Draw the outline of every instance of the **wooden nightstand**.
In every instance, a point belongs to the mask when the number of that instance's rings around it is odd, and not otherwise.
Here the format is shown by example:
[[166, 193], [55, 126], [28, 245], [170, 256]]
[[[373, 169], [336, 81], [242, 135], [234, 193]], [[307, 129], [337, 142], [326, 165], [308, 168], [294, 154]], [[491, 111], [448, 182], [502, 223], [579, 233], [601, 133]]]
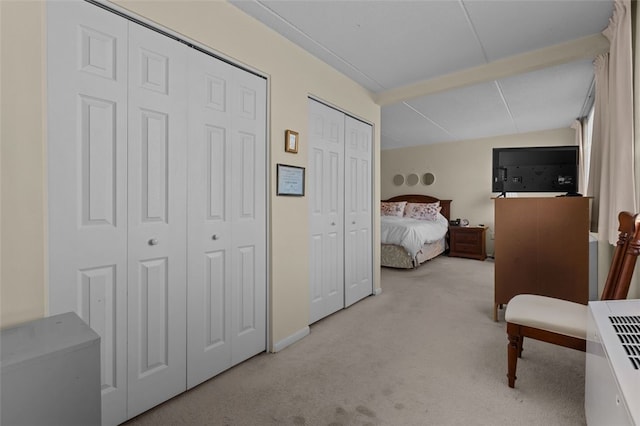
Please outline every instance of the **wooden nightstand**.
[[486, 258], [486, 227], [468, 226], [449, 226], [450, 240], [450, 247], [449, 256], [475, 259], [484, 261]]

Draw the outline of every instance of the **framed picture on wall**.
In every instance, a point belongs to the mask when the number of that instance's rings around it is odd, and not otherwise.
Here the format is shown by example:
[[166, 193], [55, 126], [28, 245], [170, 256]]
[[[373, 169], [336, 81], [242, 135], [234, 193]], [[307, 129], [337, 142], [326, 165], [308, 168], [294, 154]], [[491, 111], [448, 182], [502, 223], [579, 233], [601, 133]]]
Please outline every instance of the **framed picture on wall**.
[[301, 167], [287, 165], [281, 164], [277, 164], [277, 196], [304, 196], [305, 178], [305, 169]]
[[298, 152], [299, 135], [297, 132], [290, 130], [286, 130], [285, 135], [285, 152], [296, 153]]

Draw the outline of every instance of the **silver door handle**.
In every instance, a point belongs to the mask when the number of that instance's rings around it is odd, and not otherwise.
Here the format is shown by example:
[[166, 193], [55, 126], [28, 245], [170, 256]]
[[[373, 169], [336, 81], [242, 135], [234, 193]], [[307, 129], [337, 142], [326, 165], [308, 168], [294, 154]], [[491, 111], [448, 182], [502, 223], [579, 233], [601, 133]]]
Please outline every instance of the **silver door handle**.
[[212, 235], [212, 240], [218, 240], [218, 238], [217, 234]]
[[158, 240], [154, 238], [148, 241], [148, 245], [153, 246], [158, 244]]

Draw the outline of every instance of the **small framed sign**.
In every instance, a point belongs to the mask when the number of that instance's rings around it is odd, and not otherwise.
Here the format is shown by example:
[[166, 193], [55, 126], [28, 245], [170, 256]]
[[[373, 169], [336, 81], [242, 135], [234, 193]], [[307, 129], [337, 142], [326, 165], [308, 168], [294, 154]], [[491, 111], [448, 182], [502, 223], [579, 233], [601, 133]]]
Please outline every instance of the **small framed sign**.
[[285, 130], [285, 152], [296, 153], [298, 152], [299, 133], [291, 130]]
[[301, 167], [277, 164], [277, 195], [288, 196], [304, 196], [305, 178], [305, 169]]

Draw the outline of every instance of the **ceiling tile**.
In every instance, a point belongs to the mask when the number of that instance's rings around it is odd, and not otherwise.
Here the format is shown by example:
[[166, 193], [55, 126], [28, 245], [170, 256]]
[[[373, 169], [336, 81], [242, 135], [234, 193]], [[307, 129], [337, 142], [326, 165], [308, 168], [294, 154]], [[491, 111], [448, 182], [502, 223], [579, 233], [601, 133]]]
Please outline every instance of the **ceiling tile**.
[[382, 109], [381, 114], [381, 143], [385, 149], [422, 145], [437, 142], [454, 140], [452, 136], [438, 126], [426, 119], [403, 103], [388, 106]]
[[519, 132], [526, 132], [545, 129], [569, 127], [575, 119], [579, 117], [593, 79], [593, 68], [592, 61], [584, 60], [561, 65], [503, 79], [499, 83], [516, 123]]
[[486, 52], [489, 61], [493, 61], [527, 51], [534, 50], [602, 32], [607, 25], [612, 12], [612, 2], [599, 0], [579, 1], [510, 0], [506, 1], [481, 1], [467, 0], [463, 2]]
[[[264, 1], [257, 3], [238, 1], [233, 4], [249, 13], [260, 13], [261, 20], [306, 49], [324, 60], [340, 63], [339, 69], [372, 91], [378, 91], [438, 76], [485, 63], [484, 57], [459, 3], [450, 1]], [[264, 6], [262, 11], [258, 10], [257, 4]], [[295, 29], [285, 23], [293, 23]]]
[[436, 94], [423, 98], [412, 100], [409, 104], [447, 130], [457, 140], [484, 137], [507, 133], [515, 133], [516, 129], [510, 117], [507, 109], [494, 82], [488, 82]]

